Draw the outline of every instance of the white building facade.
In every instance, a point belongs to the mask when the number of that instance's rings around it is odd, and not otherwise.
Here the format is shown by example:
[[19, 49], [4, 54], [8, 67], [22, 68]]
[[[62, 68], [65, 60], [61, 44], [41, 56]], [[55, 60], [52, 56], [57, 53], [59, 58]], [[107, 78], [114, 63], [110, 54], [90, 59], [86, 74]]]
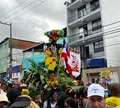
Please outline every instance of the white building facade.
[[98, 0], [71, 0], [71, 2], [66, 2], [67, 12], [67, 34], [69, 46], [74, 49], [77, 50], [81, 51], [84, 47], [84, 51], [86, 56], [85, 58], [89, 60], [89, 59], [94, 58], [92, 59], [99, 58], [105, 58], [104, 52], [103, 39], [103, 35], [101, 19], [101, 12], [100, 1]]
[[[120, 8], [119, 3], [120, 5], [120, 0], [71, 0], [66, 2], [67, 14], [67, 32], [68, 42], [70, 47], [76, 50], [80, 50], [82, 54], [87, 60], [87, 62], [92, 59], [104, 58], [106, 61], [106, 66], [109, 67], [120, 66], [120, 59], [119, 54], [120, 56], [120, 49], [119, 51], [120, 45], [120, 24], [120, 16], [119, 11], [120, 13]], [[91, 64], [87, 63], [86, 68], [100, 68], [105, 66], [105, 64], [104, 64], [100, 66], [96, 66], [97, 62], [96, 62], [89, 66]], [[112, 74], [113, 77], [118, 79], [118, 78], [114, 76], [118, 76], [115, 71], [113, 75]], [[82, 53], [82, 51], [84, 52], [86, 53]]]
[[101, 13], [103, 28], [104, 34], [103, 39], [104, 37], [104, 44], [105, 54], [107, 61], [107, 63], [108, 67], [119, 66], [120, 66], [120, 49], [119, 51], [120, 47], [120, 12], [119, 14], [120, 10], [120, 0], [102, 0], [100, 1], [101, 7]]

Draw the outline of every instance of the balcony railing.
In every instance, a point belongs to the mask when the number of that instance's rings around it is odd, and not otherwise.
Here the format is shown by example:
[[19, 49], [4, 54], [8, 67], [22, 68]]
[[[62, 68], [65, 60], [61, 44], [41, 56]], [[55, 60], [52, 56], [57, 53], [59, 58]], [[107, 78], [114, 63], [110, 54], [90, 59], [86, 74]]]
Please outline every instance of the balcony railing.
[[100, 8], [100, 6], [99, 2], [94, 3], [96, 4], [91, 5], [91, 7], [90, 8], [86, 8], [85, 10], [78, 11], [78, 13], [68, 18], [68, 23], [70, 23], [81, 18], [81, 17], [85, 16], [90, 13]]
[[79, 40], [83, 41], [87, 40], [85, 39], [90, 36], [90, 37], [94, 34], [98, 35], [97, 34], [98, 32], [98, 34], [102, 32], [102, 28], [101, 30], [102, 26], [101, 25], [101, 29], [100, 27], [97, 31], [94, 31], [90, 30], [92, 31], [87, 31], [80, 33], [75, 34], [68, 36], [69, 40], [69, 43]]
[[71, 0], [71, 3], [75, 2], [77, 0]]

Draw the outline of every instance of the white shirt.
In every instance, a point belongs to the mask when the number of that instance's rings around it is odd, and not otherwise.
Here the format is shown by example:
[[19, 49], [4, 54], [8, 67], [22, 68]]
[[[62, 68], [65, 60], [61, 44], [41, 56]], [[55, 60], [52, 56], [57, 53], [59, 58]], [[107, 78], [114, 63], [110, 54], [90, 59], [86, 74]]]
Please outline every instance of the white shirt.
[[[51, 108], [56, 108], [56, 104], [58, 103], [53, 103], [55, 104], [51, 103]], [[47, 103], [49, 102], [45, 101], [43, 107], [43, 108], [47, 108]]]

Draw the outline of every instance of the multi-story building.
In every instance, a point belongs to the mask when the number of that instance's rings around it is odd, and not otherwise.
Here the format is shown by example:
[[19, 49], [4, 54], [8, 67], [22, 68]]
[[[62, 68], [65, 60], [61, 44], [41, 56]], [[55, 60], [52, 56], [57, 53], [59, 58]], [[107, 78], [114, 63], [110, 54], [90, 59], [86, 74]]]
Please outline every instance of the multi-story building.
[[[12, 38], [12, 77], [14, 80], [18, 80], [20, 78], [17, 78], [21, 75], [19, 75], [22, 68], [21, 66], [22, 62], [23, 55], [22, 52], [23, 49], [30, 47], [34, 45], [36, 45], [39, 43], [29, 41], [23, 40]], [[4, 79], [2, 78], [6, 76], [6, 71], [8, 75], [10, 71], [9, 72], [10, 60], [10, 56], [9, 58], [10, 50], [10, 38], [5, 38], [4, 40], [0, 42], [0, 80]]]
[[[101, 21], [101, 9], [99, 0], [71, 0], [71, 2], [66, 2], [67, 12], [67, 29], [68, 45], [75, 50], [79, 50], [81, 52], [82, 56], [83, 56], [87, 59], [86, 68], [95, 68], [104, 67], [106, 66], [105, 61], [104, 49], [103, 40], [102, 24]], [[82, 54], [83, 51], [84, 54]], [[96, 63], [97, 60], [97, 65]]]
[[[120, 0], [70, 0], [66, 2], [65, 2], [67, 10], [67, 35], [70, 48], [71, 47], [76, 50], [80, 50], [81, 51], [81, 55], [86, 59], [87, 59], [87, 64], [85, 68], [99, 68], [107, 66], [108, 67], [120, 66], [120, 59], [119, 54], [120, 56], [120, 49], [119, 51], [120, 45], [120, 30], [119, 32], [120, 26], [120, 14], [119, 16], [120, 7], [119, 9]], [[96, 73], [90, 73], [87, 75], [92, 77], [91, 78], [95, 82], [99, 77], [99, 73], [98, 72]], [[114, 79], [119, 79], [116, 77], [120, 75], [116, 72], [112, 71], [111, 78]], [[94, 76], [96, 77], [93, 78], [93, 75]], [[106, 64], [105, 62], [106, 60]]]

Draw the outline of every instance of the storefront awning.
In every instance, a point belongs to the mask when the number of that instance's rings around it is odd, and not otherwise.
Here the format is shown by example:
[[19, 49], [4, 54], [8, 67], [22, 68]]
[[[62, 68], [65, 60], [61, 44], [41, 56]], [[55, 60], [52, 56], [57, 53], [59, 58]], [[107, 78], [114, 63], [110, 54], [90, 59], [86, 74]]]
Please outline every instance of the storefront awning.
[[106, 67], [106, 62], [105, 58], [96, 58], [94, 59], [87, 59], [87, 68], [101, 68]]

